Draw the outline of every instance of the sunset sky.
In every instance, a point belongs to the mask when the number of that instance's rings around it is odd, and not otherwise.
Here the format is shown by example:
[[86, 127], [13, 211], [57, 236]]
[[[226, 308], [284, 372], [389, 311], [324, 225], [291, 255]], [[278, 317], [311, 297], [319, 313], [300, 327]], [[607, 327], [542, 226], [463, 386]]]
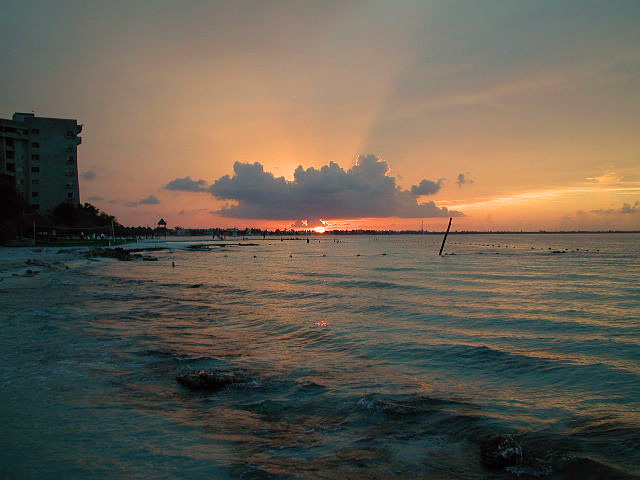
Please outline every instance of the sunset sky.
[[16, 111], [51, 117], [76, 118], [84, 127], [78, 153], [81, 198], [114, 215], [126, 225], [153, 225], [163, 216], [171, 227], [283, 227], [324, 222], [331, 228], [416, 228], [442, 229], [451, 214], [458, 229], [640, 229], [640, 1], [626, 1], [222, 1], [3, 1], [0, 19], [0, 117], [9, 118]]

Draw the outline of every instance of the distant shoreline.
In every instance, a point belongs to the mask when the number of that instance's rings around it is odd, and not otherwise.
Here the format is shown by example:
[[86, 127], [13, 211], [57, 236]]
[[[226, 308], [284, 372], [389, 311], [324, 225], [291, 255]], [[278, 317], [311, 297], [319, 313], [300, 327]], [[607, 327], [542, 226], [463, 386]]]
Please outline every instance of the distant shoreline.
[[[320, 237], [324, 235], [441, 235], [445, 233], [444, 231], [427, 231], [369, 230], [329, 230], [323, 233], [301, 230], [299, 231], [282, 231], [280, 232], [266, 231], [266, 237], [278, 237], [296, 235], [312, 235]], [[520, 235], [543, 234], [639, 234], [640, 230], [621, 230], [599, 231], [465, 231], [452, 230], [448, 234], [516, 234]], [[263, 236], [263, 233], [254, 233], [241, 234], [237, 235], [238, 238]], [[210, 233], [195, 233], [193, 234], [184, 236], [210, 236]], [[169, 234], [170, 237], [179, 237], [183, 235]], [[192, 231], [198, 231], [198, 229], [192, 229]]]
[[[450, 231], [449, 234], [516, 234], [520, 235], [543, 234], [635, 234], [640, 233], [640, 230], [622, 231], [610, 231]], [[426, 231], [422, 232], [418, 231], [362, 231], [356, 230], [354, 231], [328, 231], [324, 234], [343, 235], [426, 235], [441, 235], [445, 231]], [[324, 235], [311, 232], [298, 232], [305, 234]]]

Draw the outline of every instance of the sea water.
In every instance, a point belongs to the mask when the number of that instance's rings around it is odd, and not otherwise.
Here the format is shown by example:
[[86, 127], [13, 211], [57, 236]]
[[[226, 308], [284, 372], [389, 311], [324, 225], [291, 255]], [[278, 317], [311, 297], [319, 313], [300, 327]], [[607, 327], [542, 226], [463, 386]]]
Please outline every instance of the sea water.
[[[0, 478], [379, 479], [434, 478], [516, 478], [523, 475], [554, 478], [633, 478], [640, 475], [640, 234], [450, 235], [443, 256], [437, 255], [442, 236], [332, 236], [294, 237], [220, 241], [196, 240], [210, 250], [188, 250], [195, 240], [166, 239], [169, 249], [150, 253], [159, 260], [122, 262], [105, 258], [61, 272], [43, 272], [31, 278], [5, 278], [0, 284]], [[176, 382], [176, 375], [201, 370], [243, 371], [251, 380], [213, 392], [191, 392]], [[509, 439], [521, 458], [489, 471], [482, 461], [483, 444], [495, 437]]]

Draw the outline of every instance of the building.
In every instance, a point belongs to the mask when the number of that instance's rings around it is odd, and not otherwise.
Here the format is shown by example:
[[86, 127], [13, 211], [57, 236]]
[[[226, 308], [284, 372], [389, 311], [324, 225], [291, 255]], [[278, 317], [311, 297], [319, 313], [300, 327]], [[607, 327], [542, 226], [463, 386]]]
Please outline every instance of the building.
[[64, 201], [78, 205], [80, 201], [79, 194], [77, 159], [77, 147], [82, 141], [78, 135], [83, 128], [76, 120], [40, 117], [36, 117], [34, 113], [14, 113], [12, 120], [0, 119], [0, 173], [14, 177], [17, 190], [21, 193], [29, 205], [39, 212], [48, 212]]

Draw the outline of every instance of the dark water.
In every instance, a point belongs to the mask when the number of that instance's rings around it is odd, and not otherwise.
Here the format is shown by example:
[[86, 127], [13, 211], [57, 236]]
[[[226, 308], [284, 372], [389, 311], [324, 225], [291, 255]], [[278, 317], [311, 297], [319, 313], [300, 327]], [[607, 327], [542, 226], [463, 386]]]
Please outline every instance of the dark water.
[[[320, 242], [258, 240], [258, 246], [232, 246], [199, 252], [184, 250], [184, 243], [171, 243], [173, 250], [158, 252], [158, 262], [122, 262], [103, 260], [86, 267], [0, 284], [1, 333], [0, 338], [0, 478], [176, 478], [309, 479], [512, 478], [537, 476], [551, 478], [638, 478], [640, 470], [640, 235], [450, 235], [446, 251], [457, 254], [437, 257], [440, 236], [322, 237]], [[250, 380], [212, 393], [193, 393], [175, 382], [176, 374], [204, 369], [243, 370]], [[520, 458], [491, 471], [481, 462], [481, 452], [495, 435], [507, 438], [523, 452]]]

